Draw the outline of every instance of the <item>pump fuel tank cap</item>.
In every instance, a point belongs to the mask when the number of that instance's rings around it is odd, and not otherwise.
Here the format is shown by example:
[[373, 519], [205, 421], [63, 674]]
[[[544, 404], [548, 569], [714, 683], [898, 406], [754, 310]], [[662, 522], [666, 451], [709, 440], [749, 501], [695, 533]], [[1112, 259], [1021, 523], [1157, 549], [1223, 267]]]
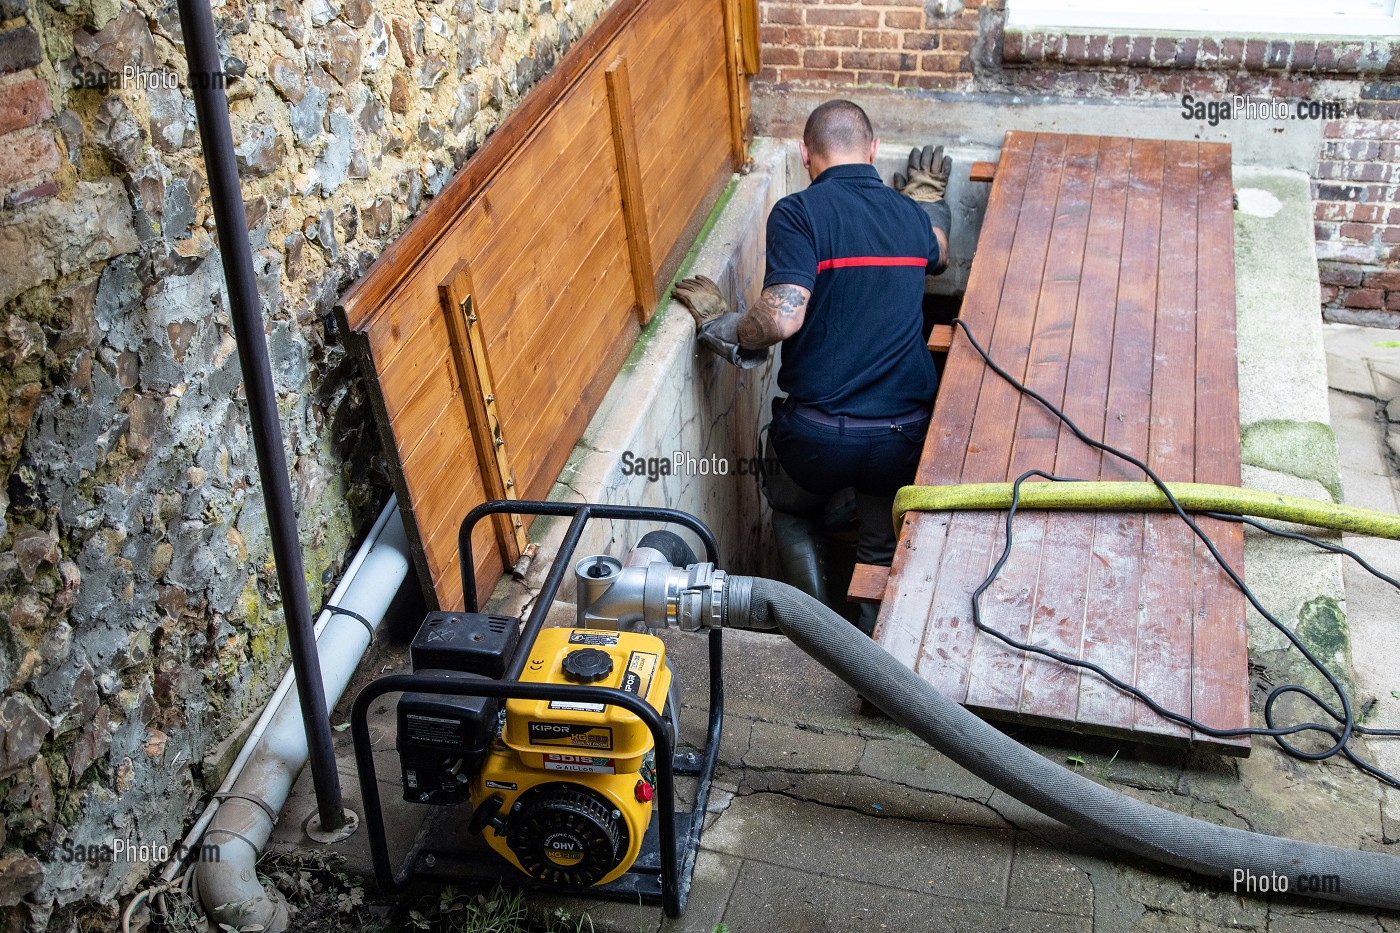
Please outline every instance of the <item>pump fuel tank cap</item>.
[[607, 652], [594, 648], [582, 648], [568, 653], [563, 659], [562, 666], [568, 679], [582, 683], [596, 682], [608, 676], [613, 668], [613, 660]]

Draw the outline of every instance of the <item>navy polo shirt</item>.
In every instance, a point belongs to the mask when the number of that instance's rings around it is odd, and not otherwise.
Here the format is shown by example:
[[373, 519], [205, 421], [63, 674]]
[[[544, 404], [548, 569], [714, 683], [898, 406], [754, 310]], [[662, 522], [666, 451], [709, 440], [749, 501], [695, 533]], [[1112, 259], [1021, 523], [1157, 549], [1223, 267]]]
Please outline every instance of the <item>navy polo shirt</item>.
[[783, 197], [772, 209], [767, 226], [767, 270], [763, 287], [789, 283], [812, 291], [802, 327], [782, 343], [778, 387], [794, 400], [834, 416], [875, 417], [896, 416], [931, 407], [937, 381], [936, 370], [922, 334], [922, 308], [926, 270], [937, 265], [940, 255], [928, 216], [912, 199], [884, 185], [872, 164], [842, 164], [825, 169], [806, 190]]

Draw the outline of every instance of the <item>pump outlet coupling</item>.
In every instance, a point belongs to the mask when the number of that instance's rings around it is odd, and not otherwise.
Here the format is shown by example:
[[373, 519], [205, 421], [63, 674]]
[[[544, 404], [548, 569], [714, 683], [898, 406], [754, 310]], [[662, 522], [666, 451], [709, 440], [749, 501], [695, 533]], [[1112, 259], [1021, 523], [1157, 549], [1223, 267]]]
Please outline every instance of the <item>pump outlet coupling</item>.
[[[582, 628], [618, 628], [626, 630], [675, 627], [688, 631], [717, 627], [722, 624], [727, 574], [709, 563], [699, 562], [683, 567], [674, 566], [650, 548], [636, 548], [622, 565], [605, 556], [585, 557], [575, 567], [579, 595], [577, 625]], [[656, 557], [644, 564], [639, 560]]]

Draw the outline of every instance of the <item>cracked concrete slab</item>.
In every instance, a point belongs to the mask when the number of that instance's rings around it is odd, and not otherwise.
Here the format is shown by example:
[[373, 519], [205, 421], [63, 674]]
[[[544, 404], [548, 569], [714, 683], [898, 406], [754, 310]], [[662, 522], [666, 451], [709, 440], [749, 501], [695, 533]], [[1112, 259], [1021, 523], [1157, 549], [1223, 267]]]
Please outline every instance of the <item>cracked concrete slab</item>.
[[745, 772], [740, 790], [745, 793], [771, 792], [876, 817], [1009, 829], [1010, 824], [994, 809], [986, 804], [945, 793], [915, 788], [861, 774], [809, 773], [791, 773], [780, 771]]
[[871, 740], [861, 761], [861, 772], [891, 782], [925, 790], [937, 791], [975, 801], [987, 802], [994, 790], [991, 786], [927, 746], [898, 740]]
[[1008, 889], [1007, 906], [1024, 908], [1081, 917], [1093, 917], [1093, 886], [1089, 875], [1052, 847], [1026, 833], [1017, 837]]
[[[1005, 933], [1067, 933], [1090, 930], [1089, 921], [1085, 918], [962, 901], [876, 885], [869, 885], [757, 862], [746, 862], [738, 880], [725, 921], [732, 931], [764, 931], [768, 933], [837, 933], [877, 930], [916, 930], [1001, 931]], [[928, 879], [930, 890], [937, 888], [937, 877]]]
[[[940, 886], [946, 896], [992, 904], [1003, 903], [1009, 878], [1013, 846], [1011, 831], [878, 817], [878, 827], [868, 826], [869, 816], [767, 792], [737, 798], [702, 841], [706, 849], [831, 877], [928, 894], [930, 886]], [[870, 846], [872, 827], [878, 831], [879, 846]], [[782, 827], [780, 832], [755, 831], [757, 827]]]
[[750, 768], [795, 771], [851, 771], [860, 762], [865, 749], [865, 740], [858, 736], [796, 727], [787, 724], [761, 721], [753, 724], [748, 749], [743, 758], [743, 764]]

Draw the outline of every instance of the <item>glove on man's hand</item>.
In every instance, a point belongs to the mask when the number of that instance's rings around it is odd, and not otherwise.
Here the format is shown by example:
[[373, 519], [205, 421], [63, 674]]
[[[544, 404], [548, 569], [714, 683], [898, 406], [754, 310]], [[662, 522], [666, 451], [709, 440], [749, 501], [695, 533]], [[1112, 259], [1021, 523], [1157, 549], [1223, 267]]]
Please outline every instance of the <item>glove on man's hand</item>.
[[728, 313], [730, 308], [717, 283], [705, 276], [697, 276], [679, 281], [673, 289], [673, 296], [688, 308], [698, 327], [702, 327], [707, 323]]
[[743, 314], [729, 311], [728, 304], [716, 283], [703, 275], [680, 281], [673, 290], [674, 297], [687, 307], [698, 325], [697, 341], [707, 349], [734, 365], [745, 369], [757, 367], [767, 360], [768, 349], [745, 349], [740, 346], [737, 329]]
[[907, 175], [896, 173], [893, 179], [893, 187], [918, 202], [936, 202], [944, 199], [951, 170], [951, 158], [944, 155], [943, 147], [926, 146], [921, 149], [912, 149], [906, 167]]
[[926, 146], [921, 149], [912, 149], [906, 167], [907, 175], [895, 173], [892, 187], [916, 201], [929, 217], [932, 224], [947, 233], [951, 230], [951, 212], [944, 199], [951, 170], [951, 159], [944, 155], [943, 147]]

